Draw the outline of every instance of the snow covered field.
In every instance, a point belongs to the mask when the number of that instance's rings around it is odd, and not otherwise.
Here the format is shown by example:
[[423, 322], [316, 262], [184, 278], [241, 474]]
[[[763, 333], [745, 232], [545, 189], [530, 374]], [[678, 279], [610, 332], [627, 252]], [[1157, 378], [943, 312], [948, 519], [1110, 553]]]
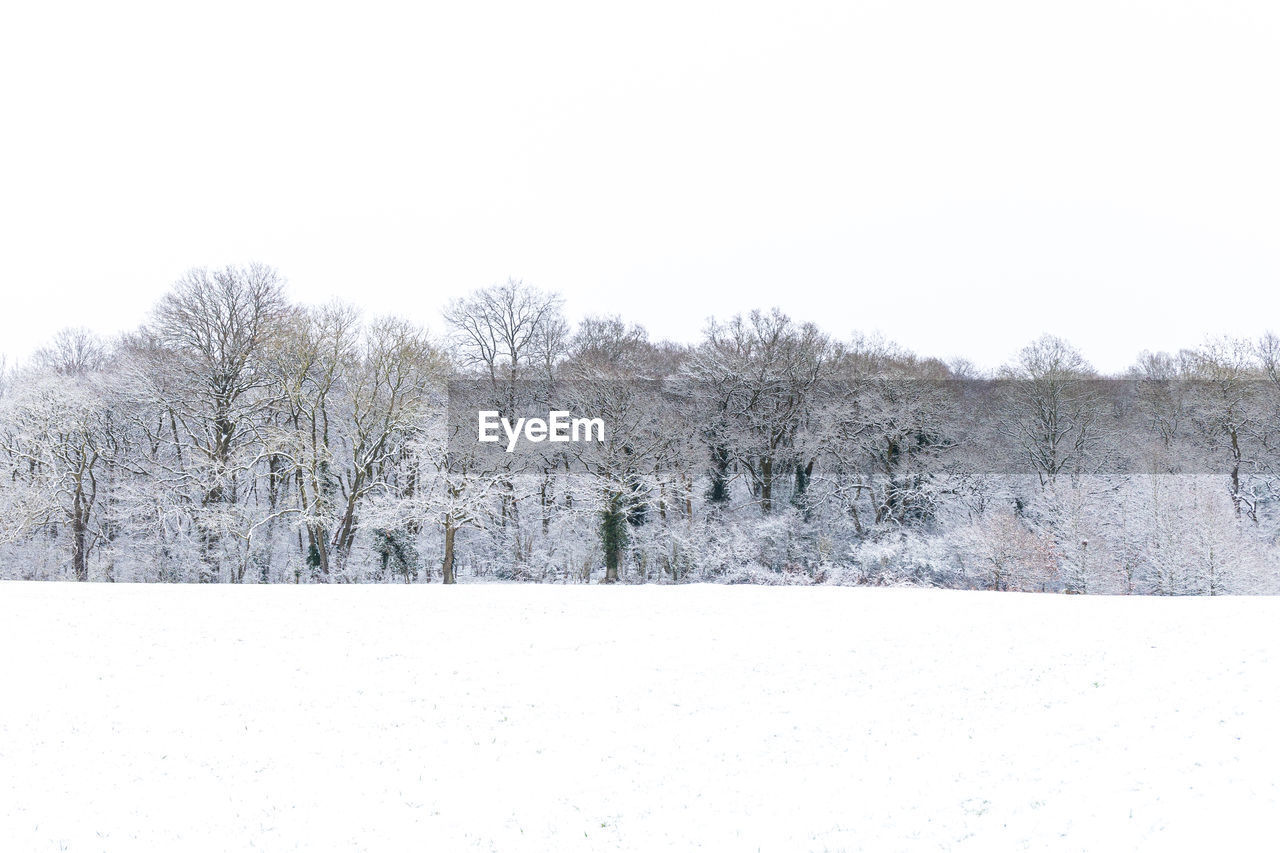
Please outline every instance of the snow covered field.
[[1280, 599], [1141, 599], [850, 588], [456, 586], [149, 586], [2, 583], [0, 598], [0, 849], [17, 851], [632, 850], [1273, 850], [1280, 798]]

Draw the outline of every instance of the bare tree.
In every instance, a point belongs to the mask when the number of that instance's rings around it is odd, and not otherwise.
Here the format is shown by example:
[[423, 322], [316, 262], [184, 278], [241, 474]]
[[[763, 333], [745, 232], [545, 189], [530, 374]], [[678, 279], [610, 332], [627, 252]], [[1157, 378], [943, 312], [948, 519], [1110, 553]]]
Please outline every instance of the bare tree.
[[[507, 416], [545, 396], [552, 382], [555, 366], [564, 355], [569, 342], [568, 327], [562, 313], [563, 301], [559, 295], [542, 291], [515, 279], [509, 279], [504, 283], [476, 291], [466, 298], [452, 301], [444, 312], [457, 365], [467, 374], [481, 376], [488, 386], [492, 398], [485, 407]], [[512, 556], [516, 563], [523, 563], [531, 542], [522, 534], [513, 471], [504, 480], [507, 494], [501, 501], [500, 521], [503, 531], [511, 535]]]
[[444, 312], [460, 366], [469, 370], [477, 370], [487, 377], [495, 391], [505, 390], [501, 402], [507, 403], [506, 413], [513, 411], [517, 380], [531, 377], [540, 369], [545, 372], [563, 353], [567, 339], [567, 328], [561, 312], [563, 301], [557, 294], [546, 293], [512, 278], [505, 283], [476, 291], [466, 298], [453, 301]]
[[343, 368], [355, 358], [359, 339], [359, 315], [355, 309], [336, 303], [323, 308], [297, 311], [283, 329], [272, 351], [285, 440], [278, 443], [279, 456], [289, 461], [301, 524], [300, 549], [312, 572], [323, 578], [330, 577], [330, 532], [335, 524], [337, 483], [335, 442], [340, 425], [340, 385]]
[[187, 460], [199, 483], [208, 564], [205, 579], [214, 579], [220, 573], [218, 552], [226, 527], [236, 525], [227, 512], [236, 508], [243, 470], [257, 462], [256, 455], [239, 456], [243, 441], [254, 434], [250, 422], [261, 416], [268, 402], [259, 392], [270, 385], [271, 376], [263, 356], [269, 340], [278, 333], [289, 312], [282, 279], [274, 269], [260, 264], [214, 270], [195, 268], [177, 282], [157, 306], [149, 329], [166, 364], [156, 372], [156, 379], [172, 383], [156, 390], [168, 407], [176, 442], [186, 446], [194, 459]]
[[37, 350], [33, 357], [33, 363], [37, 368], [47, 370], [63, 376], [80, 376], [100, 370], [105, 366], [108, 358], [108, 349], [98, 337], [86, 328], [67, 328], [58, 332], [50, 344]]
[[84, 375], [55, 382], [46, 381], [40, 372], [27, 377], [5, 402], [0, 431], [0, 447], [10, 464], [10, 501], [4, 512], [3, 525], [9, 537], [30, 532], [35, 527], [61, 522], [69, 528], [71, 572], [77, 581], [89, 580], [89, 553], [101, 537], [101, 526], [95, 524], [106, 470], [120, 451], [121, 435], [110, 400], [97, 375]]
[[445, 362], [420, 329], [398, 318], [383, 318], [372, 322], [365, 331], [362, 348], [344, 364], [341, 384], [346, 417], [342, 444], [346, 454], [338, 482], [340, 519], [330, 541], [341, 565], [349, 555], [356, 536], [360, 501], [383, 482], [381, 476], [401, 452], [421, 419], [421, 409], [428, 403], [431, 386], [443, 377]]
[[1094, 370], [1077, 350], [1061, 338], [1045, 335], [1023, 349], [1015, 363], [1004, 370], [1001, 377], [1007, 381], [1006, 408], [1001, 420], [1001, 431], [1037, 476], [1042, 487], [1049, 487], [1064, 472], [1076, 476], [1086, 472], [1092, 462], [1091, 453], [1098, 447], [1101, 436], [1101, 400]]
[[1249, 445], [1250, 437], [1259, 431], [1263, 416], [1259, 396], [1262, 374], [1254, 345], [1245, 339], [1221, 338], [1206, 342], [1202, 347], [1181, 353], [1184, 374], [1191, 380], [1193, 406], [1192, 421], [1213, 453], [1225, 455], [1231, 501], [1237, 516], [1246, 513], [1256, 521], [1256, 503], [1244, 486], [1245, 467], [1255, 461]]
[[829, 374], [840, 349], [813, 324], [797, 324], [777, 309], [767, 314], [756, 311], [744, 317], [739, 315], [723, 325], [712, 320], [706, 331], [706, 339], [689, 364], [688, 375], [703, 390], [712, 434], [713, 482], [725, 476], [728, 458], [732, 456], [749, 477], [752, 493], [765, 516], [773, 512], [775, 487], [780, 470], [789, 462], [804, 469], [811, 461], [796, 459], [793, 445], [810, 406], [812, 393]]

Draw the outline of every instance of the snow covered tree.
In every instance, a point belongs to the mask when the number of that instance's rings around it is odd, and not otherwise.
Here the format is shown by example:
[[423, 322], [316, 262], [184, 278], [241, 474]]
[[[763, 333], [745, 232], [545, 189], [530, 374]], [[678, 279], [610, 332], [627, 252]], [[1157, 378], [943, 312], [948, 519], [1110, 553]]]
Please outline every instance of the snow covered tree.
[[66, 527], [72, 576], [79, 581], [89, 580], [89, 553], [104, 536], [99, 504], [108, 481], [107, 471], [121, 451], [123, 437], [101, 374], [87, 372], [91, 366], [80, 362], [72, 375], [52, 374], [48, 371], [29, 372], [21, 376], [4, 400], [0, 416], [0, 444], [8, 470], [9, 487], [1, 521], [6, 538], [18, 538], [38, 527]]
[[[259, 461], [256, 429], [271, 402], [262, 391], [269, 387], [271, 378], [264, 356], [270, 340], [280, 332], [289, 311], [282, 278], [270, 267], [256, 264], [214, 270], [194, 269], [177, 282], [157, 306], [147, 331], [157, 345], [143, 352], [155, 359], [142, 374], [152, 383], [152, 399], [167, 410], [176, 449], [190, 486], [198, 491], [198, 504], [193, 505], [204, 542], [202, 580], [215, 580], [221, 577], [228, 538], [244, 538], [253, 527], [240, 505], [251, 470]], [[243, 581], [244, 563], [231, 565], [231, 580]]]

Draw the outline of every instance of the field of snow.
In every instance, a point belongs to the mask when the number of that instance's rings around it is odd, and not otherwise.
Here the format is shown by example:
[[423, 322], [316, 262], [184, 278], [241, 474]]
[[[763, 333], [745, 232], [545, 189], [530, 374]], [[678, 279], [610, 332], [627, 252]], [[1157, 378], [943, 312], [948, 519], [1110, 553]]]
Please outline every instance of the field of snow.
[[456, 586], [147, 586], [2, 583], [0, 595], [0, 850], [47, 851], [772, 850], [1274, 850], [1280, 792], [1280, 599], [1141, 599], [848, 588]]

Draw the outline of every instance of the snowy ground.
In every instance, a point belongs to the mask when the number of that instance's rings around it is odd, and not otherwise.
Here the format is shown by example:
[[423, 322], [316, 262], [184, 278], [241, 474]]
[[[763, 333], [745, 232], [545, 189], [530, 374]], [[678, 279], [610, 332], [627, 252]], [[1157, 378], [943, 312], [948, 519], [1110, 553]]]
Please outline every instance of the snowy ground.
[[36, 851], [767, 850], [1274, 850], [1280, 786], [1280, 599], [1134, 599], [843, 588], [458, 586], [220, 587], [2, 583], [0, 592], [0, 850]]

